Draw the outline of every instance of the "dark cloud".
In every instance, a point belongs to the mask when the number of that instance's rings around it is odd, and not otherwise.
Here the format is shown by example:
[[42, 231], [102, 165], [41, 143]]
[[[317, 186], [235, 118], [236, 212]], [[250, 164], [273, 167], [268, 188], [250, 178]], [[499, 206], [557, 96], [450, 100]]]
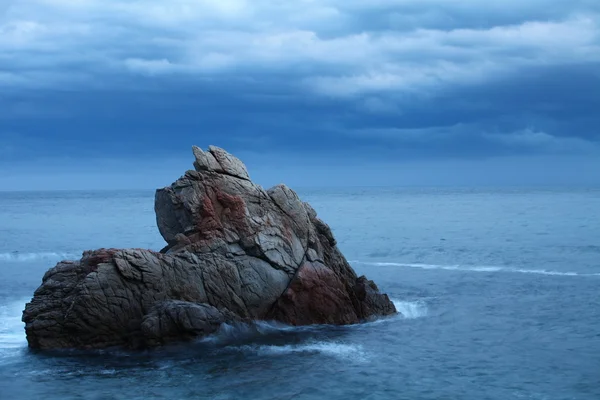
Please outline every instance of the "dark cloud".
[[[505, 175], [517, 167], [533, 170], [543, 182], [544, 162], [551, 160], [572, 172], [561, 175], [563, 182], [600, 157], [600, 74], [600, 4], [596, 1], [537, 0], [529, 1], [414, 1], [404, 0], [288, 2], [229, 0], [220, 2], [183, 0], [136, 2], [114, 1], [23, 0], [8, 2], [0, 18], [0, 167], [13, 185], [30, 170], [24, 166], [32, 162], [56, 163], [52, 182], [74, 170], [127, 170], [121, 163], [139, 164], [147, 168], [161, 168], [147, 160], [165, 160], [174, 170], [187, 155], [190, 144], [216, 144], [245, 155], [258, 170], [275, 161], [293, 171], [337, 164], [336, 182], [345, 182], [344, 173], [367, 180], [364, 173], [411, 165], [433, 181], [450, 165], [475, 183], [478, 177], [466, 171], [478, 162], [496, 171], [489, 174], [501, 182], [502, 160], [506, 162]], [[418, 179], [401, 173], [395, 183]], [[600, 171], [590, 175], [600, 182]], [[362, 167], [352, 173], [349, 165]]]

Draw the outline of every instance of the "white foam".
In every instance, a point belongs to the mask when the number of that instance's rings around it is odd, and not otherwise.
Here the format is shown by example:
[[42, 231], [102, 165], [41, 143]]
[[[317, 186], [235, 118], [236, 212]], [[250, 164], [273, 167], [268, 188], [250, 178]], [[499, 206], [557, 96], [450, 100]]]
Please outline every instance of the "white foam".
[[358, 263], [366, 265], [381, 266], [392, 266], [433, 270], [467, 271], [478, 272], [499, 272], [518, 273], [535, 274], [555, 276], [600, 276], [600, 273], [580, 273], [568, 271], [554, 271], [530, 269], [520, 269], [496, 266], [478, 266], [456, 265], [421, 264], [415, 263], [380, 262], [365, 262], [355, 261]]
[[26, 340], [24, 332], [24, 325], [21, 320], [22, 311], [26, 302], [24, 300], [23, 302], [13, 303], [6, 305], [0, 306], [0, 358], [5, 358], [16, 354], [14, 350], [26, 347]]
[[54, 260], [73, 259], [77, 259], [81, 256], [74, 253], [60, 252], [38, 252], [26, 253], [20, 252], [14, 251], [16, 252], [0, 253], [0, 261], [11, 262], [28, 262], [42, 260]]
[[218, 331], [212, 334], [197, 340], [202, 343], [223, 344], [234, 342], [240, 340], [246, 340], [252, 338], [293, 331], [301, 331], [310, 329], [314, 329], [314, 326], [302, 327], [289, 326], [275, 321], [255, 321], [248, 323], [241, 323], [223, 324], [219, 327]]
[[104, 369], [99, 371], [99, 374], [104, 375], [114, 375], [118, 372], [114, 369]]
[[521, 269], [516, 269], [511, 271], [516, 272], [530, 274], [539, 274], [543, 275], [564, 276], [600, 276], [600, 274], [582, 274], [574, 272], [563, 272], [553, 271], [541, 270]]
[[346, 360], [363, 362], [368, 359], [367, 355], [360, 345], [349, 344], [340, 342], [311, 342], [307, 343], [290, 345], [271, 345], [249, 346], [240, 346], [239, 348], [246, 351], [256, 352], [261, 355], [278, 355], [301, 354], [320, 354]]
[[427, 316], [428, 311], [427, 307], [425, 303], [421, 301], [404, 301], [391, 299], [397, 311], [401, 314], [404, 319], [414, 319], [423, 317]]

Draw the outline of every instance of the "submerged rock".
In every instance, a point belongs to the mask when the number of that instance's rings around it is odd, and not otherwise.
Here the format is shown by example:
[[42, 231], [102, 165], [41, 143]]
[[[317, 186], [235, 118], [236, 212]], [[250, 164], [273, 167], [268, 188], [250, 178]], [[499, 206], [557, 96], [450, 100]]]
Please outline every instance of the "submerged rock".
[[206, 152], [194, 146], [194, 168], [171, 185], [156, 192], [155, 209], [158, 228], [168, 245], [159, 252], [141, 249], [103, 249], [85, 252], [80, 261], [63, 261], [47, 272], [23, 314], [28, 343], [31, 348], [101, 348], [113, 346], [145, 347], [202, 336], [215, 332], [223, 322], [274, 320], [293, 325], [322, 324], [353, 324], [376, 316], [394, 314], [396, 310], [386, 294], [381, 294], [373, 282], [357, 276], [337, 247], [332, 232], [310, 205], [302, 202], [294, 191], [281, 184], [267, 191], [252, 182], [243, 163], [222, 149], [211, 146]]

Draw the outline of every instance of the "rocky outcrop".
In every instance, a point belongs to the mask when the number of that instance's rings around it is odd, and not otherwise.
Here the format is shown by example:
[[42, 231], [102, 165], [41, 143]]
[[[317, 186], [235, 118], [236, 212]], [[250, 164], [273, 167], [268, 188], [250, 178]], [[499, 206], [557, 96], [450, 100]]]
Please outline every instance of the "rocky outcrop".
[[46, 273], [31, 302], [27, 304], [23, 316], [29, 345], [34, 348], [100, 348], [114, 346], [139, 348], [202, 336], [215, 332], [222, 323], [274, 320], [293, 325], [320, 324], [354, 324], [375, 316], [394, 314], [396, 310], [386, 295], [379, 293], [376, 285], [364, 277], [358, 277], [338, 249], [331, 231], [310, 205], [301, 201], [295, 192], [282, 184], [266, 191], [252, 182], [243, 163], [222, 149], [211, 147], [206, 152], [194, 146], [195, 167], [171, 185], [156, 192], [155, 209], [158, 228], [168, 245], [159, 252], [141, 249], [103, 249], [85, 252], [80, 261], [63, 261]]

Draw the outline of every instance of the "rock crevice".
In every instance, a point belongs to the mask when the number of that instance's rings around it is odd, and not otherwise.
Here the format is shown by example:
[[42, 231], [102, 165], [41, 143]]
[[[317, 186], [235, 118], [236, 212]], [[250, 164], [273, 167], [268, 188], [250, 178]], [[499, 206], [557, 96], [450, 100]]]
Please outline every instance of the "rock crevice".
[[214, 333], [222, 323], [273, 320], [293, 325], [320, 324], [354, 324], [376, 316], [394, 314], [396, 310], [386, 294], [381, 294], [373, 282], [357, 276], [339, 250], [331, 230], [310, 205], [302, 202], [294, 191], [284, 185], [279, 185], [266, 191], [251, 181], [245, 166], [240, 160], [223, 150], [211, 145], [207, 152], [193, 146], [195, 170], [188, 171], [169, 187], [157, 190], [155, 198], [156, 222], [167, 246], [159, 252], [142, 249], [102, 249], [84, 252], [80, 261], [63, 261], [47, 272], [23, 314], [28, 343], [33, 348], [52, 349], [61, 348], [148, 347]]

